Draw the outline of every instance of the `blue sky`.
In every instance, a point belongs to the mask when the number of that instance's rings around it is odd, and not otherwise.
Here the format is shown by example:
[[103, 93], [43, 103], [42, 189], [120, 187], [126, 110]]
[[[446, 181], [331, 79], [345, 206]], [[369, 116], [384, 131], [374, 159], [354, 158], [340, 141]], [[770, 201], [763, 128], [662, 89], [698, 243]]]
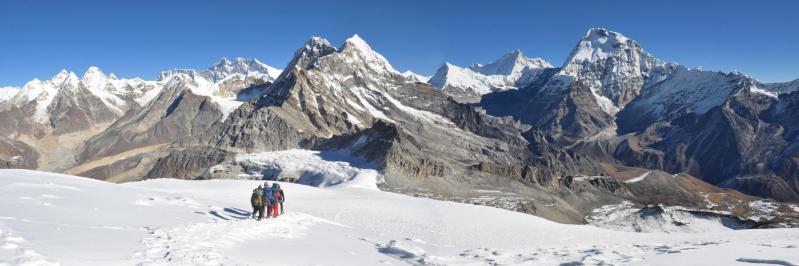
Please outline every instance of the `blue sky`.
[[424, 74], [432, 74], [445, 60], [457, 65], [488, 62], [511, 50], [520, 49], [529, 57], [541, 57], [556, 65], [562, 64], [568, 54], [589, 27], [601, 27], [620, 32], [635, 40], [656, 57], [690, 66], [703, 66], [706, 70], [740, 71], [767, 82], [799, 79], [799, 1], [470, 1], [153, 1], [139, 0], [135, 1], [0, 1], [0, 86], [20, 86], [32, 78], [49, 78], [62, 68], [81, 74], [92, 64], [123, 77], [154, 78], [160, 70], [175, 68], [205, 68], [222, 57], [255, 57], [272, 66], [283, 68], [297, 48], [311, 36], [322, 36], [337, 46], [356, 32], [401, 71], [408, 69]]

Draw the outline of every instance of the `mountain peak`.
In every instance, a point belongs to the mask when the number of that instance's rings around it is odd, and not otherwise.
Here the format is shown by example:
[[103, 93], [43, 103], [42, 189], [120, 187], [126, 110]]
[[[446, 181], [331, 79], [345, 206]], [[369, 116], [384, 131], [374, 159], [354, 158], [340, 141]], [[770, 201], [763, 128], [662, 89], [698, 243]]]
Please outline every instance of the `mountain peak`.
[[99, 67], [94, 66], [90, 66], [85, 72], [83, 76], [84, 80], [103, 77], [102, 78], [106, 77], [106, 76]]
[[323, 50], [331, 48], [335, 49], [336, 48], [332, 46], [329, 41], [321, 37], [316, 36], [312, 36], [305, 44], [304, 48], [299, 49], [302, 50]]
[[65, 69], [61, 69], [58, 73], [51, 78], [52, 79], [57, 79], [65, 77], [70, 73], [69, 71]]
[[341, 50], [343, 50], [347, 47], [353, 47], [359, 50], [366, 51], [372, 51], [372, 49], [358, 34], [354, 34], [353, 36], [347, 39], [346, 40], [344, 46]]
[[60, 71], [54, 76], [50, 79], [50, 81], [56, 84], [61, 84], [69, 80], [78, 80], [77, 75], [73, 72], [68, 71], [64, 69]]
[[602, 28], [591, 28], [585, 34], [571, 54], [567, 62], [579, 61], [590, 60], [588, 61], [600, 60], [619, 53], [627, 48], [640, 49], [640, 46], [634, 41], [619, 33]]
[[369, 66], [375, 70], [380, 71], [385, 70], [399, 74], [383, 56], [373, 50], [359, 35], [356, 34], [349, 38], [348, 38], [342, 46], [340, 50], [342, 54], [353, 54], [360, 58]]
[[468, 68], [474, 71], [486, 75], [509, 75], [518, 78], [525, 69], [535, 69], [550, 68], [553, 66], [541, 58], [533, 58], [535, 59], [527, 58], [519, 49], [503, 54], [499, 59], [493, 61], [490, 63], [485, 65], [479, 64], [474, 64]]
[[302, 47], [295, 51], [293, 58], [287, 66], [288, 70], [295, 68], [306, 68], [315, 62], [317, 58], [336, 52], [338, 50], [330, 44], [326, 39], [316, 36], [312, 36]]
[[[602, 28], [590, 28], [577, 44], [562, 67], [559, 75], [569, 77], [573, 80], [578, 80], [590, 88], [601, 108], [607, 113], [613, 115], [639, 94], [642, 87], [648, 84], [660, 81], [670, 71], [666, 63], [655, 58], [640, 47], [637, 42], [619, 33]], [[553, 82], [552, 88], [566, 88]]]
[[625, 42], [630, 39], [618, 32], [611, 31], [604, 28], [590, 28], [586, 33], [583, 39], [593, 40], [606, 39], [611, 40], [615, 40], [619, 42]]
[[420, 75], [415, 73], [410, 70], [407, 70], [404, 72], [400, 74], [405, 77], [407, 80], [415, 82], [425, 82], [425, 83], [431, 78], [430, 76], [426, 76]]

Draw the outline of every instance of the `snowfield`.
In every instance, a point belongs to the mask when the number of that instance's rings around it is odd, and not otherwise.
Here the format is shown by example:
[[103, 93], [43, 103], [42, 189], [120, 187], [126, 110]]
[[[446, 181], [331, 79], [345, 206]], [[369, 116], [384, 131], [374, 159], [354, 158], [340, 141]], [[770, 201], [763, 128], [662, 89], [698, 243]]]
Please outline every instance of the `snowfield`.
[[276, 219], [255, 221], [248, 218], [250, 191], [263, 181], [239, 180], [219, 180], [193, 181], [162, 179], [123, 184], [113, 184], [86, 178], [27, 170], [0, 170], [0, 265], [409, 265], [757, 265], [752, 262], [776, 265], [799, 265], [799, 229], [746, 230], [672, 234], [611, 231], [591, 226], [559, 224], [530, 215], [489, 207], [417, 198], [366, 188], [357, 179], [324, 188], [288, 183], [280, 183], [286, 192], [286, 214]]

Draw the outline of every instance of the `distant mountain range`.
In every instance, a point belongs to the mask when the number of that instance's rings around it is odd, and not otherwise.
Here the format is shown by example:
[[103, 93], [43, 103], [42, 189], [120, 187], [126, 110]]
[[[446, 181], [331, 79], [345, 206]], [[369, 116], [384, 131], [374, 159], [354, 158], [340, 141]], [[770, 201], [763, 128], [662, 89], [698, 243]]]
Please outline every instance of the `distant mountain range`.
[[[480, 203], [520, 211], [563, 222], [582, 223], [593, 210], [605, 205], [628, 201], [641, 206], [655, 204], [676, 205], [721, 215], [748, 217], [762, 212], [760, 197], [785, 202], [799, 202], [799, 118], [799, 82], [764, 84], [744, 74], [707, 71], [658, 60], [631, 39], [606, 29], [590, 29], [559, 68], [515, 50], [488, 64], [459, 67], [446, 62], [431, 78], [410, 72], [401, 73], [356, 34], [338, 48], [316, 36], [302, 45], [282, 71], [253, 59], [222, 60], [206, 70], [179, 69], [163, 71], [156, 80], [120, 79], [91, 66], [82, 77], [65, 70], [46, 81], [34, 80], [21, 87], [0, 90], [0, 167], [37, 169], [85, 176], [116, 182], [166, 177], [189, 179], [234, 178], [249, 169], [235, 160], [238, 155], [298, 148], [321, 150], [346, 150], [378, 165], [385, 178], [382, 189], [427, 197], [461, 201], [491, 198]], [[752, 221], [749, 226], [783, 226], [796, 224], [798, 210], [772, 200], [771, 219]]]

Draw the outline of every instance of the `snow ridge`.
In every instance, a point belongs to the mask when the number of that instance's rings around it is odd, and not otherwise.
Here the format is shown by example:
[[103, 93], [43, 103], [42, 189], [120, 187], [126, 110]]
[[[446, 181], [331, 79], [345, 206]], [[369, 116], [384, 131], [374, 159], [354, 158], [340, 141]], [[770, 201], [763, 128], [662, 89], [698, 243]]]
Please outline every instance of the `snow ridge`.
[[4, 102], [8, 100], [17, 94], [20, 90], [20, 88], [12, 87], [0, 87], [0, 103]]
[[266, 80], [272, 82], [279, 76], [282, 70], [269, 66], [254, 58], [250, 59], [238, 57], [232, 61], [226, 58], [221, 59], [206, 70], [186, 69], [177, 69], [162, 71], [155, 80], [162, 81], [174, 75], [183, 74], [196, 78], [200, 77], [210, 82], [219, 82], [233, 75], [239, 74], [246, 76], [261, 76]]
[[788, 82], [774, 83], [770, 83], [764, 84], [765, 89], [772, 92], [779, 94], [787, 94], [799, 90], [799, 79], [798, 79]]

